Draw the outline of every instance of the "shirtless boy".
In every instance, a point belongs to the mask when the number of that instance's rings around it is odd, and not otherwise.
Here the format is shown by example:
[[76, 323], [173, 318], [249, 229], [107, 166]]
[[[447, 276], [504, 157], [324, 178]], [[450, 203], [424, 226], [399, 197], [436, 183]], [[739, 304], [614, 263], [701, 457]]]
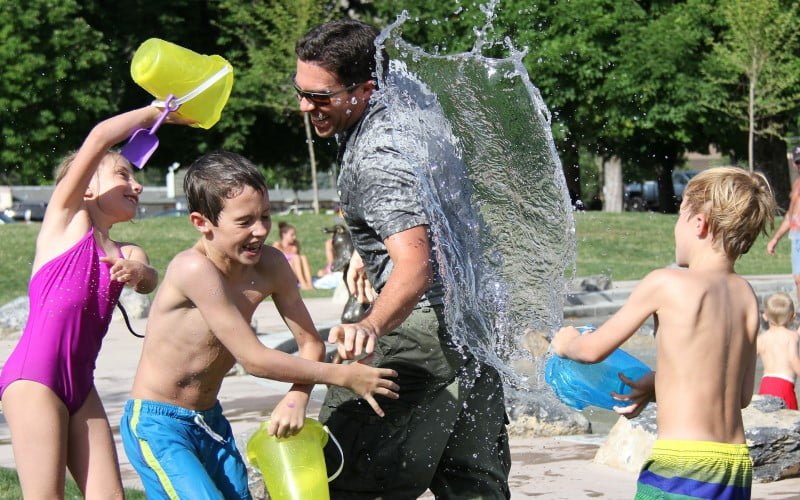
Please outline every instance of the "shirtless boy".
[[[789, 232], [789, 238], [791, 242], [791, 271], [795, 284], [796, 293], [798, 298], [798, 302], [800, 302], [800, 176], [793, 182], [790, 198], [790, 204], [782, 222], [767, 245], [767, 251], [770, 255], [774, 255], [776, 246], [785, 234]], [[793, 162], [796, 169], [800, 174], [800, 146], [793, 148]]]
[[[284, 437], [298, 432], [302, 427], [311, 388], [316, 382], [347, 387], [364, 398], [381, 417], [383, 413], [374, 398], [375, 394], [397, 399], [398, 386], [385, 377], [397, 377], [395, 370], [374, 368], [358, 363], [339, 365], [322, 363], [325, 348], [298, 293], [295, 277], [280, 251], [264, 244], [271, 227], [269, 196], [262, 173], [245, 158], [226, 151], [201, 156], [188, 170], [184, 183], [190, 211], [189, 219], [201, 236], [194, 246], [176, 255], [169, 265], [150, 312], [141, 358], [120, 427], [125, 451], [143, 481], [148, 498], [250, 498], [245, 467], [217, 398], [224, 376], [237, 360], [251, 375], [295, 383], [271, 414], [269, 433]], [[263, 346], [249, 324], [255, 310], [268, 295], [298, 342], [299, 358]]]
[[798, 352], [800, 337], [797, 332], [788, 328], [795, 317], [795, 309], [792, 299], [788, 294], [781, 292], [769, 296], [765, 300], [763, 318], [769, 323], [769, 328], [759, 335], [757, 342], [758, 354], [762, 361], [763, 367], [763, 374], [759, 389], [759, 394], [776, 396], [784, 400], [788, 409], [798, 410], [798, 406], [795, 390], [796, 377], [800, 372], [800, 356]]
[[599, 362], [634, 334], [650, 315], [654, 315], [657, 326], [657, 371], [634, 381], [621, 377], [633, 390], [630, 395], [617, 397], [623, 401], [617, 411], [630, 417], [638, 415], [649, 401], [657, 401], [658, 438], [638, 478], [637, 498], [691, 498], [702, 490], [704, 498], [750, 498], [752, 465], [745, 439], [741, 410], [749, 404], [753, 391], [759, 321], [758, 301], [749, 283], [734, 272], [734, 263], [739, 256], [747, 252], [757, 237], [773, 219], [775, 201], [764, 176], [737, 168], [712, 168], [699, 174], [687, 185], [675, 227], [676, 261], [683, 269], [658, 269], [648, 274], [634, 290], [625, 305], [595, 332], [581, 335], [572, 327], [562, 328], [551, 341], [556, 354], [585, 362]]

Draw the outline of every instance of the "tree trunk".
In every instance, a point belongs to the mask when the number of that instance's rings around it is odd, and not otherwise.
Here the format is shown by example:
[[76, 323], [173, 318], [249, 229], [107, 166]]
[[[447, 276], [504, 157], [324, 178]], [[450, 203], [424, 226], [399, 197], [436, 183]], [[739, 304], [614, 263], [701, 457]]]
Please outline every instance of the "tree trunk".
[[787, 145], [783, 140], [772, 136], [766, 137], [756, 136], [754, 148], [755, 157], [758, 158], [758, 169], [764, 173], [769, 182], [779, 206], [784, 210], [788, 209], [791, 187], [790, 172], [791, 166], [787, 159]]
[[621, 160], [617, 157], [612, 157], [611, 159], [604, 161], [603, 166], [603, 211], [617, 213], [622, 212], [623, 204], [623, 186], [622, 167]]
[[[562, 168], [564, 173], [566, 184], [570, 197], [572, 205], [576, 207], [581, 198], [581, 181], [579, 159], [577, 152], [577, 146], [571, 145], [566, 145], [566, 148], [561, 153]], [[586, 200], [583, 200], [584, 207], [587, 203]]]

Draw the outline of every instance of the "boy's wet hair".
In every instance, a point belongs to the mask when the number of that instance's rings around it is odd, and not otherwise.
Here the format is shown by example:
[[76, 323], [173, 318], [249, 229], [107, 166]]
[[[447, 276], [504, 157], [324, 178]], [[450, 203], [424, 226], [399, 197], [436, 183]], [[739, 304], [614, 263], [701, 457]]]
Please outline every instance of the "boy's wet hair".
[[263, 174], [252, 162], [238, 154], [225, 151], [215, 151], [202, 156], [193, 162], [187, 171], [184, 181], [184, 192], [187, 198], [189, 211], [199, 213], [216, 225], [226, 199], [232, 198], [241, 193], [244, 187], [248, 186], [261, 193], [269, 193]]
[[764, 314], [768, 322], [775, 325], [785, 327], [791, 323], [795, 316], [795, 307], [792, 299], [787, 293], [781, 292], [777, 292], [765, 298], [764, 303]]
[[702, 172], [692, 178], [685, 188], [683, 199], [691, 215], [701, 213], [707, 217], [709, 231], [716, 245], [721, 245], [726, 255], [734, 261], [740, 256], [748, 252], [760, 233], [766, 234], [772, 227], [777, 207], [771, 188], [763, 173], [751, 172], [735, 167], [717, 167]]
[[[379, 33], [378, 29], [368, 24], [352, 19], [346, 18], [325, 23], [312, 29], [296, 43], [295, 51], [298, 58], [302, 61], [316, 64], [338, 76], [339, 82], [346, 86], [366, 82], [377, 78], [375, 57], [376, 51], [375, 40]], [[384, 53], [382, 60], [385, 68], [389, 61]]]

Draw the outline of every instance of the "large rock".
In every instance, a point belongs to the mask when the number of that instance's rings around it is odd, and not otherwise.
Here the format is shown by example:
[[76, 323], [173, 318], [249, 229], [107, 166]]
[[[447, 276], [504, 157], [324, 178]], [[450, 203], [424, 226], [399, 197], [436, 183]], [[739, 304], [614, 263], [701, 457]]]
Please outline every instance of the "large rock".
[[[151, 305], [151, 301], [148, 295], [135, 292], [131, 287], [125, 286], [120, 296], [119, 303], [124, 307], [129, 319], [142, 319], [148, 316]], [[117, 309], [117, 311], [114, 316], [114, 320], [122, 320], [122, 316]]]
[[581, 414], [563, 405], [552, 393], [548, 388], [542, 388], [538, 392], [519, 391], [507, 387], [505, 391], [506, 401], [506, 408], [510, 422], [507, 429], [510, 436], [531, 437], [547, 437], [551, 436], [584, 434], [591, 433], [591, 423]]
[[[755, 395], [750, 405], [742, 411], [744, 421], [746, 438], [754, 466], [753, 476], [755, 481], [768, 482], [800, 475], [800, 412], [786, 409], [782, 400], [768, 396]], [[610, 432], [608, 438], [599, 449], [595, 457], [595, 462], [632, 472], [638, 472], [648, 455], [656, 438], [655, 405], [651, 404], [641, 415], [631, 420], [621, 417]]]
[[18, 337], [24, 328], [28, 316], [29, 308], [28, 298], [25, 296], [21, 296], [7, 303], [0, 308], [0, 337], [9, 338], [14, 338]]

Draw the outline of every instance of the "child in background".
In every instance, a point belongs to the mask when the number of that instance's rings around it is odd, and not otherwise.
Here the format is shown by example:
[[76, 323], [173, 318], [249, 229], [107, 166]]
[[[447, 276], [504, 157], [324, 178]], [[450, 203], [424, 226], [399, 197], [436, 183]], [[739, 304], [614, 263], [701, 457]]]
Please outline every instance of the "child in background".
[[631, 418], [639, 414], [650, 401], [657, 401], [657, 439], [639, 475], [636, 498], [750, 498], [752, 465], [745, 439], [741, 410], [749, 404], [753, 391], [759, 321], [758, 301], [749, 283], [734, 272], [734, 264], [738, 257], [748, 251], [758, 236], [773, 219], [776, 207], [769, 185], [762, 175], [731, 167], [708, 169], [694, 177], [687, 185], [675, 227], [676, 263], [685, 269], [658, 269], [648, 274], [633, 291], [625, 305], [596, 331], [581, 336], [574, 327], [563, 327], [552, 340], [552, 347], [558, 355], [589, 363], [601, 361], [636, 332], [650, 315], [654, 315], [657, 327], [657, 371], [634, 381], [620, 375], [621, 379], [634, 389], [629, 395], [615, 397], [630, 404], [615, 410]]
[[128, 137], [136, 128], [150, 128], [156, 121], [161, 112], [152, 106], [111, 117], [95, 126], [77, 152], [66, 157], [57, 170], [55, 188], [51, 197], [38, 235], [29, 289], [30, 313], [23, 333], [15, 349], [6, 362], [0, 375], [3, 412], [10, 428], [13, 451], [24, 498], [63, 498], [66, 467], [86, 498], [123, 498], [123, 490], [112, 433], [103, 407], [94, 385], [93, 373], [96, 359], [123, 286], [127, 284], [140, 293], [149, 293], [157, 285], [157, 273], [148, 263], [146, 254], [137, 245], [112, 241], [109, 232], [113, 224], [135, 218], [142, 186], [135, 180], [130, 162], [108, 149]]
[[800, 357], [798, 353], [798, 347], [800, 336], [797, 332], [788, 328], [795, 317], [795, 308], [791, 297], [787, 294], [782, 292], [771, 295], [765, 299], [763, 318], [768, 322], [769, 328], [759, 335], [757, 342], [758, 356], [762, 359], [763, 373], [758, 394], [775, 396], [784, 400], [788, 409], [797, 410], [798, 406], [795, 391], [796, 376], [800, 373]]
[[[265, 242], [271, 228], [270, 204], [263, 174], [249, 161], [234, 153], [218, 152], [199, 157], [188, 170], [183, 183], [190, 211], [190, 221], [200, 234], [197, 244], [173, 257], [151, 307], [144, 344], [129, 400], [120, 427], [125, 451], [143, 481], [148, 498], [250, 499], [245, 465], [238, 450], [230, 426], [217, 399], [224, 377], [237, 360], [253, 376], [294, 383], [272, 412], [267, 433], [283, 437], [297, 433], [302, 428], [311, 389], [316, 382], [347, 387], [366, 400], [380, 417], [384, 415], [374, 398], [376, 394], [396, 399], [398, 386], [385, 378], [398, 376], [394, 370], [373, 368], [361, 363], [343, 364], [321, 363], [326, 349], [298, 292], [296, 280], [283, 255]], [[269, 296], [298, 343], [299, 358], [262, 345], [249, 323], [254, 311]]]
[[296, 277], [298, 283], [303, 290], [309, 290], [313, 289], [313, 285], [310, 273], [310, 266], [307, 257], [301, 253], [299, 241], [297, 240], [296, 229], [293, 225], [286, 222], [279, 222], [279, 240], [272, 245], [281, 251], [289, 264]]

